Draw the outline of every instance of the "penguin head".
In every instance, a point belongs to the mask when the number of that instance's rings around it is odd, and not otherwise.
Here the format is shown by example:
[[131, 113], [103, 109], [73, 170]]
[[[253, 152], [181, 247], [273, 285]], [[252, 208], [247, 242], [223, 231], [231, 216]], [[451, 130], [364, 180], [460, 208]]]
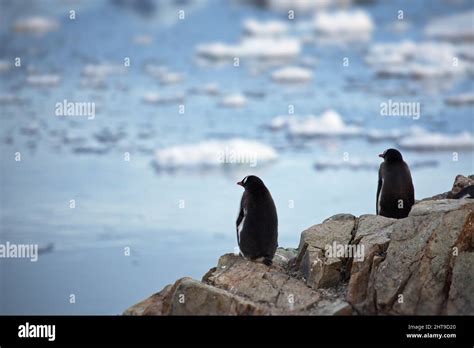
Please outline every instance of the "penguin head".
[[382, 158], [387, 162], [394, 162], [403, 161], [403, 158], [401, 154], [398, 150], [394, 149], [391, 148], [384, 151], [383, 154], [381, 154], [378, 156]]
[[246, 190], [252, 191], [257, 190], [265, 186], [262, 180], [256, 176], [252, 175], [250, 175], [245, 177], [242, 181], [236, 183], [241, 186]]

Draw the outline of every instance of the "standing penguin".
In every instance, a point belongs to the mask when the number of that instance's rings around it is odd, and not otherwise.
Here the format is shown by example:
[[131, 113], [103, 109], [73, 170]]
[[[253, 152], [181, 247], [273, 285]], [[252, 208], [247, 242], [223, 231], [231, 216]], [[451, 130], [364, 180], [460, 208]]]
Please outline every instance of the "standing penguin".
[[278, 245], [277, 241], [278, 235], [278, 223], [276, 207], [269, 191], [261, 179], [256, 176], [251, 175], [245, 177], [242, 181], [237, 183], [245, 189], [241, 200], [240, 209], [236, 222], [237, 234], [237, 239], [241, 255], [246, 258], [251, 260], [260, 261], [269, 266], [270, 266]]
[[395, 149], [387, 149], [384, 153], [379, 155], [385, 161], [380, 165], [377, 192], [377, 206], [376, 210], [378, 215], [393, 218], [403, 218], [407, 217], [415, 201], [414, 194], [414, 189], [410, 172], [408, 165], [404, 162], [401, 153]]

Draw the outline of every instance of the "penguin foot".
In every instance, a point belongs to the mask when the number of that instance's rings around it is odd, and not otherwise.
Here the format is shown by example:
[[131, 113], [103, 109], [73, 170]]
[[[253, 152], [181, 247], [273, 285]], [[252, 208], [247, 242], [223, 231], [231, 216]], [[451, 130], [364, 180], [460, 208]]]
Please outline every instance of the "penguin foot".
[[263, 265], [264, 264], [267, 266], [271, 266], [272, 264], [272, 260], [267, 258], [266, 257], [263, 261]]

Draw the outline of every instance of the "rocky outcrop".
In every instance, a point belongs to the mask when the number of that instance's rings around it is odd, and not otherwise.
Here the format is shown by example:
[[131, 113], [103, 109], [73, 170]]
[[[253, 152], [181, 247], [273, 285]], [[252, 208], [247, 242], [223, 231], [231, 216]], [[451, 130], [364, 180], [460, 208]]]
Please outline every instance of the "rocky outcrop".
[[[216, 266], [207, 272], [201, 281], [185, 278], [180, 279], [156, 294], [126, 310], [124, 315], [373, 315], [459, 315], [474, 315], [474, 199], [432, 199], [421, 201], [414, 205], [408, 217], [398, 220], [372, 215], [353, 216], [349, 214], [338, 214], [302, 232], [298, 249], [278, 249], [271, 267], [258, 263], [245, 260], [239, 256], [231, 254], [222, 255]], [[457, 193], [460, 189], [456, 185], [463, 180], [459, 175], [455, 182]]]
[[450, 199], [454, 198], [454, 196], [467, 186], [474, 185], [474, 175], [465, 176], [461, 175], [457, 175], [455, 179], [451, 190], [428, 198], [423, 199], [426, 200], [448, 199]]

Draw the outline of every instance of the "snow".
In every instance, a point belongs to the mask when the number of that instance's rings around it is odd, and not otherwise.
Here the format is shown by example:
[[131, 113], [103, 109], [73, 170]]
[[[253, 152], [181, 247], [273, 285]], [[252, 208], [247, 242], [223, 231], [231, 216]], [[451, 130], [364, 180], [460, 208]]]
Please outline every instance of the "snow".
[[310, 81], [313, 77], [312, 71], [308, 69], [297, 67], [286, 67], [276, 71], [272, 73], [272, 79], [278, 82], [283, 83], [302, 83]]
[[264, 163], [276, 160], [278, 156], [276, 151], [272, 147], [256, 141], [237, 138], [227, 140], [211, 140], [193, 144], [179, 145], [161, 149], [156, 151], [154, 162], [155, 166], [160, 169], [175, 169], [214, 168], [223, 166], [228, 164], [239, 165], [255, 166], [259, 163]]

